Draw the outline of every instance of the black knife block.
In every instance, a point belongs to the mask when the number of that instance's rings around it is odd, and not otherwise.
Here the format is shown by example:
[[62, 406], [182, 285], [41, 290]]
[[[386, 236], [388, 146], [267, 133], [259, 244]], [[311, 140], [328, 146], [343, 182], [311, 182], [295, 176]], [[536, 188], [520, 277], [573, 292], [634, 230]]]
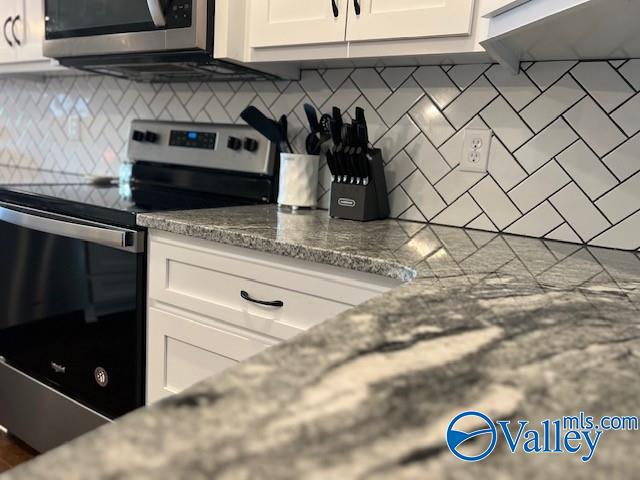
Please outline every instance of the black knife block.
[[331, 189], [330, 217], [359, 221], [369, 221], [388, 218], [390, 212], [382, 153], [379, 149], [369, 150], [368, 158], [370, 177], [368, 184], [340, 183], [334, 179]]

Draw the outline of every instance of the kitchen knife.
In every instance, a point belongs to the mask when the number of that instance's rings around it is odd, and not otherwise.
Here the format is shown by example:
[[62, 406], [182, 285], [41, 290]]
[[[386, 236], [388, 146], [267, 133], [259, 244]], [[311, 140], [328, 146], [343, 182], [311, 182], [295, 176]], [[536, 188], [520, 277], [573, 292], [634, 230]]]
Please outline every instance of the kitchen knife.
[[363, 182], [366, 186], [369, 182], [370, 173], [369, 160], [369, 142], [368, 129], [364, 109], [357, 107], [356, 110], [357, 132], [356, 131], [357, 143], [362, 150], [359, 156], [359, 162], [363, 178]]
[[337, 173], [335, 167], [333, 158], [333, 154], [331, 151], [327, 151], [326, 154], [326, 159], [327, 165], [330, 171], [333, 178], [336, 179], [337, 175]]
[[332, 113], [332, 120], [331, 124], [332, 136], [335, 146], [337, 147], [341, 144], [342, 140], [342, 130], [343, 124], [341, 112], [339, 108], [333, 106]]
[[368, 145], [369, 141], [368, 134], [368, 128], [366, 120], [364, 110], [360, 107], [356, 107], [356, 121], [358, 126], [357, 129], [357, 136], [359, 141], [359, 145], [362, 146], [364, 150], [368, 150]]
[[354, 182], [357, 175], [353, 159], [351, 145], [352, 137], [353, 133], [353, 129], [351, 124], [343, 124], [342, 128], [341, 137], [341, 149], [343, 162], [346, 173], [352, 182]]

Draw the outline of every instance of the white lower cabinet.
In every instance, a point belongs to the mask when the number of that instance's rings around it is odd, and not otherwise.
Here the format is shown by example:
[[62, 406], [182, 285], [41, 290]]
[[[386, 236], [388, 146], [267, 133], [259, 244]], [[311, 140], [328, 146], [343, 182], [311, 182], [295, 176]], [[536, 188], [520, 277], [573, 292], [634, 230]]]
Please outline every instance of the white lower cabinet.
[[150, 306], [148, 328], [147, 403], [151, 403], [170, 395], [178, 393], [188, 387], [268, 348], [276, 343], [274, 339], [262, 338], [239, 332], [232, 333], [222, 328], [207, 323], [207, 319], [191, 319], [179, 313], [171, 313]]
[[373, 275], [215, 243], [151, 230], [149, 246], [149, 299], [147, 337], [147, 402], [151, 403], [180, 391], [268, 348], [292, 337], [348, 309], [399, 285], [399, 281]]

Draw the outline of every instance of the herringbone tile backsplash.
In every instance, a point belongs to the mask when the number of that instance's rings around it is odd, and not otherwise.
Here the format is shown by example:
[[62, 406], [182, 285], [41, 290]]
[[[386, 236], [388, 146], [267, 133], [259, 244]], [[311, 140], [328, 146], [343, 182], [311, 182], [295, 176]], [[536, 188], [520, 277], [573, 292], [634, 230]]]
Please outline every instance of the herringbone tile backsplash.
[[[608, 62], [541, 62], [525, 65], [522, 74], [513, 77], [497, 65], [466, 65], [447, 67], [315, 70], [304, 71], [300, 82], [142, 85], [105, 77], [61, 77], [39, 82], [20, 79], [0, 79], [0, 165], [73, 173], [117, 175], [119, 162], [126, 159], [126, 144], [132, 118], [209, 122], [238, 122], [240, 112], [250, 103], [276, 116], [288, 114], [293, 143], [302, 151], [306, 134], [303, 104], [307, 101], [327, 113], [334, 104], [349, 113], [358, 105], [366, 108], [372, 142], [383, 149], [393, 217], [422, 222], [429, 222], [632, 250], [640, 248], [640, 76], [640, 60]], [[494, 132], [488, 174], [459, 172], [464, 127], [490, 127]], [[80, 119], [80, 141], [71, 141], [67, 134], [67, 117], [76, 113]], [[320, 205], [328, 206], [330, 179], [326, 165], [321, 172]]]

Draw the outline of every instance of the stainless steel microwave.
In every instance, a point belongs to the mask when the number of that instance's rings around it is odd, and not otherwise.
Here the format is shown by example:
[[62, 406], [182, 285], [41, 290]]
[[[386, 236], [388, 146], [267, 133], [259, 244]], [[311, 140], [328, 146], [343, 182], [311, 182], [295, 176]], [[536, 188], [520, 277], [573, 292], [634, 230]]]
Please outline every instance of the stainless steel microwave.
[[45, 0], [45, 32], [44, 55], [59, 61], [62, 65], [92, 72], [141, 81], [203, 81], [251, 79], [267, 78], [272, 76], [245, 66], [213, 59], [213, 51], [215, 16], [215, 0]]

